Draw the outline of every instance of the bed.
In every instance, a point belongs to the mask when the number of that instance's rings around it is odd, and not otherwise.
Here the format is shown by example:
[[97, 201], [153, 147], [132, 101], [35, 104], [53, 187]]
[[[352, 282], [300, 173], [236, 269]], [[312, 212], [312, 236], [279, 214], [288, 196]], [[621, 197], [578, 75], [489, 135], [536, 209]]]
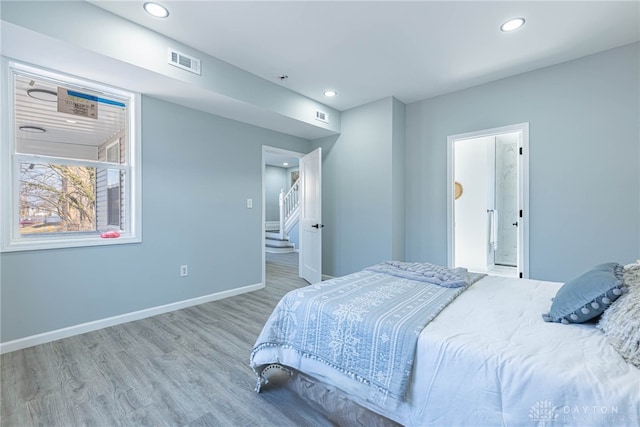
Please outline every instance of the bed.
[[[637, 283], [628, 285], [623, 278], [622, 267], [614, 263], [596, 267], [566, 284], [491, 276], [474, 275], [461, 269], [426, 274], [429, 278], [426, 284], [419, 277], [424, 273], [416, 263], [385, 263], [353, 274], [290, 292], [281, 300], [258, 338], [249, 362], [259, 377], [257, 389], [267, 388], [271, 373], [274, 384], [288, 379], [289, 386], [322, 406], [339, 424], [364, 425], [395, 423], [407, 426], [471, 425], [476, 426], [589, 426], [640, 425], [640, 374], [637, 341], [627, 339], [622, 348], [611, 344], [621, 326], [612, 322], [622, 318], [626, 337], [639, 334], [640, 266], [630, 268]], [[375, 287], [368, 293], [376, 298], [355, 297], [351, 302], [339, 301], [336, 296], [367, 288], [372, 283], [381, 283], [384, 289], [410, 288], [421, 292], [436, 285], [436, 296], [409, 296], [409, 309]], [[386, 318], [368, 319], [362, 307], [377, 299], [390, 303], [402, 312], [384, 311]], [[579, 295], [570, 312], [562, 304], [570, 286], [582, 294], [589, 290], [593, 295]], [[389, 347], [380, 347], [379, 343], [400, 330], [398, 323], [407, 324], [408, 342], [391, 337]], [[408, 358], [398, 357], [380, 368], [377, 360], [401, 353], [396, 347], [412, 346]], [[352, 323], [371, 323], [374, 337], [357, 335]], [[337, 337], [319, 328], [318, 323], [330, 324], [343, 335]], [[407, 311], [428, 313], [414, 322], [402, 317]], [[387, 381], [386, 370], [394, 370], [395, 380]], [[399, 272], [387, 271], [389, 264], [401, 267]], [[422, 300], [431, 300], [432, 310], [422, 306]], [[297, 341], [313, 342], [310, 348], [301, 347]], [[364, 369], [358, 366], [357, 356], [364, 358]], [[602, 288], [602, 276], [612, 279]], [[349, 361], [341, 365], [337, 353]], [[466, 274], [467, 281], [455, 282]], [[602, 324], [602, 319], [610, 320], [611, 325]], [[336, 322], [342, 322], [343, 328], [335, 328]], [[355, 317], [358, 322], [344, 322]], [[388, 318], [403, 319], [395, 323]]]

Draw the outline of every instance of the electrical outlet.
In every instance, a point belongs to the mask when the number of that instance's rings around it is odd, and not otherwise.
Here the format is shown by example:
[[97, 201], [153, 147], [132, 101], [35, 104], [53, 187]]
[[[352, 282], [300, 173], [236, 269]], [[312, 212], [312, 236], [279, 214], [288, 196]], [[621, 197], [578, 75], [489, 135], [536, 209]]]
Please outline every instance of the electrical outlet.
[[188, 276], [188, 265], [181, 265], [180, 268], [180, 275], [181, 277], [185, 277]]
[[247, 208], [251, 209], [252, 207], [253, 209], [253, 200], [251, 199], [247, 199]]

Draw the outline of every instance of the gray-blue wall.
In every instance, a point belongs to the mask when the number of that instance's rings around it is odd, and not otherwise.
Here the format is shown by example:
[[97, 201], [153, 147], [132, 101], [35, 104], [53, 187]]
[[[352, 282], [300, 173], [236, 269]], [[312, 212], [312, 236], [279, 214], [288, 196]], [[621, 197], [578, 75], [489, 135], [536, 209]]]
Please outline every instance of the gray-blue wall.
[[341, 135], [317, 140], [312, 143], [323, 148], [322, 192], [323, 252], [323, 273], [332, 276], [344, 275], [385, 260], [402, 258], [404, 245], [403, 207], [404, 195], [402, 169], [397, 169], [403, 164], [404, 104], [390, 97], [342, 112]]
[[266, 221], [279, 221], [280, 216], [279, 197], [281, 188], [286, 192], [287, 191], [287, 180], [288, 178], [287, 169], [273, 166], [265, 165], [265, 184], [265, 217]]
[[524, 122], [530, 122], [530, 278], [564, 281], [597, 263], [608, 261], [631, 262], [640, 256], [640, 84], [640, 42], [627, 46], [454, 93], [408, 105], [406, 109], [406, 255], [408, 260], [422, 260], [447, 265], [446, 177], [447, 163], [447, 136]]
[[[66, 327], [241, 287], [262, 283], [261, 173], [263, 144], [295, 151], [308, 151], [308, 141], [200, 112], [148, 97], [143, 97], [142, 112], [143, 240], [141, 244], [5, 253], [1, 253], [1, 341], [5, 342]], [[189, 264], [189, 277], [179, 278], [180, 264]], [[254, 209], [246, 209], [246, 198], [253, 198]]]

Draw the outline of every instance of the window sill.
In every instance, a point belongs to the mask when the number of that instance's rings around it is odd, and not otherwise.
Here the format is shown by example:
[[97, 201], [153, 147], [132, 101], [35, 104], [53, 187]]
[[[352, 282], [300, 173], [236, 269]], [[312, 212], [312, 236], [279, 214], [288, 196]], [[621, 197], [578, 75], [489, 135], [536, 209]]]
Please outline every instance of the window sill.
[[102, 238], [95, 234], [85, 236], [63, 237], [57, 238], [37, 239], [22, 238], [18, 240], [4, 243], [1, 252], [13, 252], [39, 250], [56, 249], [97, 246], [106, 246], [128, 244], [139, 243], [143, 242], [141, 236], [133, 236], [123, 235], [118, 238]]

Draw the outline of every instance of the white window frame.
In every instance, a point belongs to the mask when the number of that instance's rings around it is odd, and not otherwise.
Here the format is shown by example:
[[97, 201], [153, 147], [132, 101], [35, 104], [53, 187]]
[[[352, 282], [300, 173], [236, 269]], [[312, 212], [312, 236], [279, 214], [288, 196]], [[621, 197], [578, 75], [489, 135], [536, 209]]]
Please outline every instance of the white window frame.
[[[141, 94], [116, 88], [59, 72], [24, 64], [2, 57], [0, 82], [2, 86], [0, 105], [0, 116], [3, 122], [0, 149], [0, 252], [8, 252], [92, 246], [101, 246], [138, 243], [142, 242], [142, 230], [141, 141]], [[125, 197], [127, 228], [119, 238], [101, 238], [99, 232], [91, 233], [56, 233], [39, 235], [21, 236], [19, 229], [19, 160], [25, 156], [16, 153], [14, 74], [29, 74], [75, 86], [115, 95], [128, 100], [128, 140], [125, 147], [128, 161], [127, 186]], [[43, 156], [44, 161], [54, 161], [63, 164], [77, 164], [74, 160]], [[106, 162], [94, 162], [101, 167], [106, 166]], [[91, 162], [81, 162], [85, 165]]]

